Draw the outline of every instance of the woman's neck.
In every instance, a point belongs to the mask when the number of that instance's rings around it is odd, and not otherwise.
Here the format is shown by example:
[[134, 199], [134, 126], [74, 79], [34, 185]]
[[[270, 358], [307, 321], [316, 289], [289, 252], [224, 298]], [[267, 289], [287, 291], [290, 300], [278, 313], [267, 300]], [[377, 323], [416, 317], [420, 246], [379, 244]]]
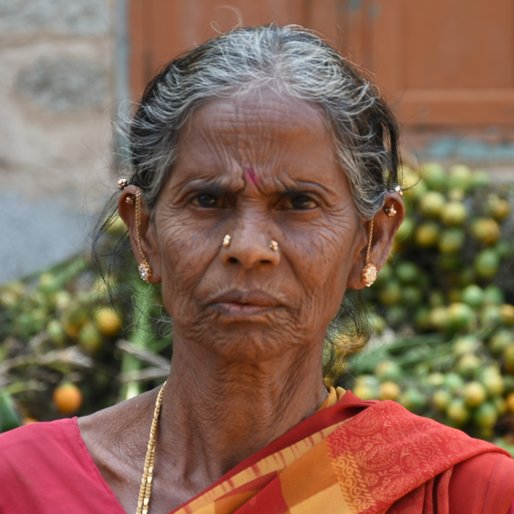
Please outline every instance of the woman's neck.
[[171, 373], [165, 390], [159, 430], [159, 455], [163, 454], [177, 474], [194, 481], [212, 483], [235, 465], [260, 449], [317, 410], [326, 394], [322, 381], [319, 346], [309, 354], [304, 346], [272, 360], [256, 363], [226, 362], [214, 355], [197, 360], [192, 352], [183, 352], [178, 348], [189, 348], [184, 344], [175, 345]]

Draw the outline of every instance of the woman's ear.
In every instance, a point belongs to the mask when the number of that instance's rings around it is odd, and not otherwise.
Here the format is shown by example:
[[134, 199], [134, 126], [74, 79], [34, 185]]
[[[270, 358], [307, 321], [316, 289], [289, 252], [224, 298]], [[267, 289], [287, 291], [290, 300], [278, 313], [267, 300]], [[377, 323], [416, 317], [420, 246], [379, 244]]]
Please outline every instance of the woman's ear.
[[[401, 193], [395, 191], [386, 193], [383, 206], [375, 215], [371, 224], [371, 221], [366, 222], [366, 229], [367, 235], [365, 243], [358, 253], [358, 257], [354, 260], [354, 264], [348, 282], [348, 287], [352, 289], [361, 289], [367, 285], [362, 280], [362, 272], [367, 264], [374, 265], [378, 273], [389, 257], [392, 248], [394, 237], [404, 218], [405, 214], [405, 209]], [[368, 248], [369, 244], [369, 255], [367, 256]]]
[[134, 256], [139, 265], [146, 263], [149, 267], [148, 282], [155, 283], [159, 283], [161, 279], [160, 257], [153, 224], [151, 220], [150, 214], [143, 196], [139, 188], [133, 185], [128, 185], [122, 191], [118, 203], [118, 212], [128, 229], [132, 250]]

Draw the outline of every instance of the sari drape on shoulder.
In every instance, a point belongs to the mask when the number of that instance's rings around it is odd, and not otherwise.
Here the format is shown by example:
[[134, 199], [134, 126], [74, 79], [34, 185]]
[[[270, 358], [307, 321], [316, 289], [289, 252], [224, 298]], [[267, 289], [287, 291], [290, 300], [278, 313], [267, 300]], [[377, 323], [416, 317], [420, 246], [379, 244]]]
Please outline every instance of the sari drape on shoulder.
[[506, 514], [514, 496], [514, 462], [506, 452], [487, 442], [471, 438], [462, 432], [413, 414], [394, 402], [363, 402], [349, 392], [339, 391], [340, 400], [336, 391], [332, 389], [329, 397], [320, 410], [257, 453], [241, 463], [206, 490], [169, 514], [240, 514], [255, 513], [278, 514], [286, 513], [309, 514], [335, 513], [348, 514], [367, 514], [388, 512], [398, 514], [448, 514], [451, 506], [466, 498], [453, 498], [462, 494], [453, 483], [461, 482], [461, 489], [467, 488], [471, 469], [466, 472], [463, 467], [473, 465], [481, 470], [488, 466], [494, 468], [494, 479], [485, 478], [483, 505], [470, 504], [470, 510], [456, 512], [491, 514]]

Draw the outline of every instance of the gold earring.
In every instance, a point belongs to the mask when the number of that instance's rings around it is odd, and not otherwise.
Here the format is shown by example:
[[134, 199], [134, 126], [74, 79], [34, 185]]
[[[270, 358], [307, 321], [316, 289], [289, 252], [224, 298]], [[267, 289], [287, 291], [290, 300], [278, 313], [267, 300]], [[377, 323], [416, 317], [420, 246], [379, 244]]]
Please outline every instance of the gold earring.
[[274, 240], [271, 240], [268, 246], [273, 252], [277, 252], [279, 247], [278, 242]]
[[394, 217], [397, 213], [397, 211], [393, 204], [386, 206], [383, 209], [387, 217]]
[[135, 212], [136, 234], [136, 241], [137, 247], [143, 261], [138, 265], [138, 270], [140, 278], [147, 283], [151, 281], [152, 271], [145, 254], [141, 244], [140, 235], [141, 213], [141, 190], [137, 187], [135, 195]]
[[222, 243], [222, 247], [224, 248], [228, 248], [230, 245], [232, 237], [230, 234], [226, 234], [223, 239]]
[[365, 287], [369, 287], [376, 281], [377, 275], [377, 269], [375, 265], [369, 262], [370, 255], [373, 235], [374, 225], [374, 219], [371, 219], [369, 227], [368, 243], [366, 253], [365, 260], [365, 264], [363, 269], [361, 273], [361, 282]]

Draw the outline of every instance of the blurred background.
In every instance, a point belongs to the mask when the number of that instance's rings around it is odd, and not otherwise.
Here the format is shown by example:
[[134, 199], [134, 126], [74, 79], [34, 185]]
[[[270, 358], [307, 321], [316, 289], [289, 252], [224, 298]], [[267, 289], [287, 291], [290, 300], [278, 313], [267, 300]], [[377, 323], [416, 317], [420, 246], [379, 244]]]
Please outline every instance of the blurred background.
[[[87, 257], [93, 227], [106, 200], [115, 192], [126, 143], [112, 127], [116, 120], [128, 116], [148, 80], [172, 57], [215, 34], [242, 25], [298, 23], [318, 31], [376, 82], [400, 119], [408, 216], [398, 236], [393, 257], [366, 296], [376, 334], [364, 354], [348, 360], [348, 341], [335, 331], [324, 362], [327, 382], [351, 387], [363, 398], [396, 399], [410, 409], [507, 446], [514, 444], [514, 221], [512, 216], [514, 175], [514, 2], [508, 0], [62, 0], [0, 0], [0, 342], [0, 432], [25, 421], [89, 412], [152, 387], [168, 373], [169, 333], [162, 325], [158, 296], [124, 272], [134, 264], [117, 262], [118, 272], [108, 276], [110, 294]], [[115, 237], [123, 236], [123, 228], [115, 223], [110, 232]]]

